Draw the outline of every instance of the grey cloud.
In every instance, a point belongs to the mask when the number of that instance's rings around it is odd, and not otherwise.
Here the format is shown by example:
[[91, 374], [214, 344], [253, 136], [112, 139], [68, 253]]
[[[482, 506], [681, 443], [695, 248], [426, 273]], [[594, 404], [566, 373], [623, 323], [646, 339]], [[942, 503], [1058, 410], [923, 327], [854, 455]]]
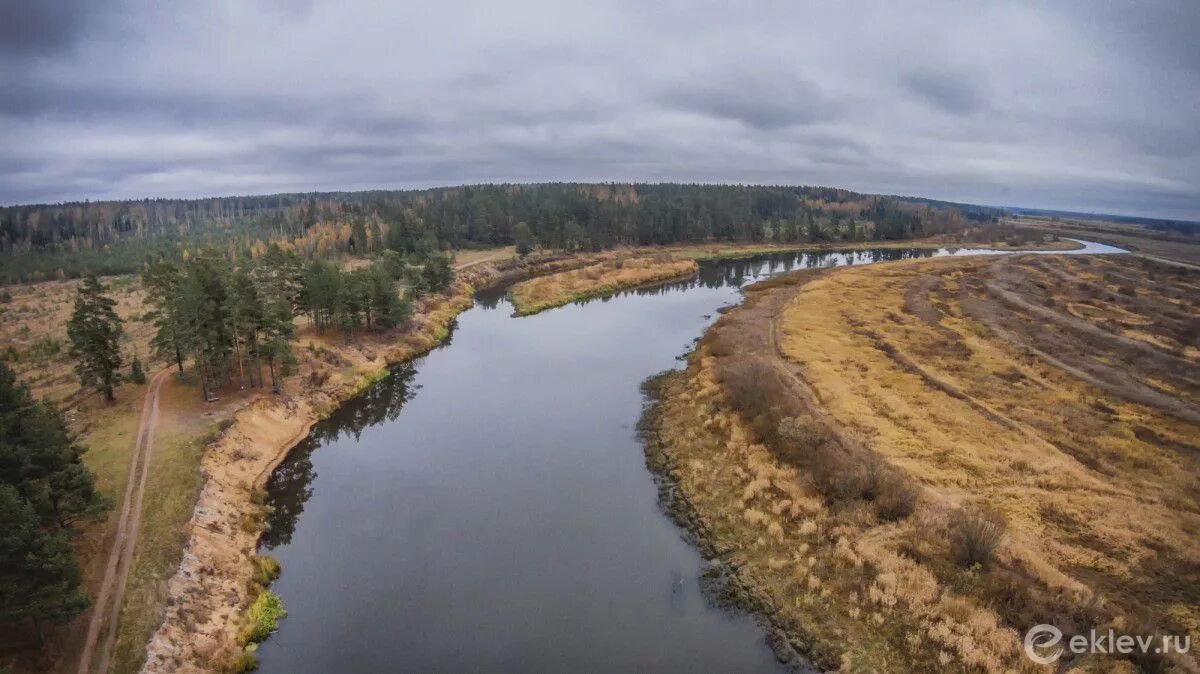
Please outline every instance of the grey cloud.
[[7, 58], [36, 56], [50, 54], [66, 49], [82, 36], [94, 4], [89, 0], [6, 0], [0, 4], [0, 56]]
[[976, 84], [964, 76], [932, 71], [920, 71], [907, 74], [902, 81], [907, 88], [933, 106], [951, 114], [964, 115], [976, 112], [984, 106], [984, 100]]
[[649, 4], [602, 0], [584, 5], [518, 0], [499, 13], [483, 0], [380, 4], [357, 0], [275, 0], [269, 3], [39, 2], [7, 0], [0, 10], [0, 202], [418, 186], [477, 181], [534, 180], [679, 180], [823, 184], [956, 200], [1200, 219], [1200, 133], [1195, 122], [1200, 98], [1200, 5], [1186, 0], [1121, 3], [920, 0], [901, 7], [878, 0], [860, 0], [803, 7], [783, 2]]
[[688, 76], [685, 80], [670, 86], [660, 98], [665, 104], [687, 111], [722, 119], [737, 121], [759, 130], [770, 131], [798, 125], [809, 125], [830, 119], [836, 114], [835, 106], [825, 98], [819, 86], [814, 83], [789, 74], [766, 75], [750, 71], [740, 75], [713, 79], [711, 74], [703, 72]]

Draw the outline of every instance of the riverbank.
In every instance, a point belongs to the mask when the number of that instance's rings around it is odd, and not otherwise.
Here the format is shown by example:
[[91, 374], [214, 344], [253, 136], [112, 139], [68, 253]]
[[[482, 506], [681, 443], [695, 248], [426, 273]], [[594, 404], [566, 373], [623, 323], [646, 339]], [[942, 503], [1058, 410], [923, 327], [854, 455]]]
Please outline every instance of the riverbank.
[[204, 480], [192, 516], [182, 562], [167, 584], [165, 616], [146, 648], [143, 672], [206, 672], [227, 670], [251, 659], [237, 639], [246, 622], [244, 612], [263, 589], [256, 550], [266, 516], [263, 489], [273, 470], [309, 432], [313, 425], [387, 373], [389, 367], [422, 355], [446, 341], [456, 317], [471, 306], [476, 289], [509, 283], [531, 275], [559, 271], [587, 263], [591, 259], [557, 255], [541, 255], [524, 262], [482, 259], [460, 269], [450, 292], [418, 300], [409, 326], [402, 331], [377, 335], [358, 335], [351, 339], [303, 332], [298, 338], [301, 366], [297, 376], [286, 381], [284, 396], [264, 396], [238, 411], [223, 432], [202, 451], [201, 468]]
[[693, 260], [678, 260], [664, 254], [650, 256], [636, 255], [615, 257], [569, 271], [542, 276], [515, 284], [508, 293], [517, 315], [526, 316], [573, 302], [609, 294], [622, 290], [651, 284], [690, 278], [698, 272], [698, 264]]
[[[1200, 472], [1194, 453], [1200, 430], [1189, 418], [1198, 398], [1180, 368], [1190, 355], [1183, 326], [1189, 310], [1167, 306], [1191, 281], [1165, 267], [1121, 258], [1017, 257], [910, 261], [791, 274], [747, 288], [745, 302], [724, 315], [701, 339], [685, 370], [652, 380], [643, 428], [648, 464], [664, 478], [665, 505], [696, 535], [718, 574], [735, 574], [734, 596], [762, 612], [795, 649], [823, 669], [935, 671], [953, 667], [995, 672], [1033, 670], [1022, 651], [1021, 636], [1037, 622], [1051, 622], [1068, 634], [1095, 629], [1197, 635], [1194, 571], [1200, 552], [1188, 534], [1200, 517], [1188, 487]], [[1110, 669], [1115, 660], [1097, 657], [1072, 661], [1074, 667]], [[1161, 666], [1174, 658], [1152, 654], [1119, 665]], [[1088, 343], [1064, 350], [1058, 329]], [[1137, 370], [1117, 371], [1138, 351]], [[1000, 534], [986, 541], [968, 534], [982, 530]], [[1130, 513], [1118, 522], [1104, 514]]]
[[574, 302], [607, 295], [622, 290], [689, 278], [698, 272], [698, 262], [734, 261], [769, 255], [796, 253], [821, 253], [855, 251], [865, 248], [887, 250], [912, 249], [929, 250], [979, 247], [999, 251], [1041, 250], [1066, 251], [1083, 249], [1083, 243], [1065, 239], [1017, 244], [1002, 242], [967, 242], [943, 236], [909, 241], [864, 242], [857, 246], [843, 242], [775, 244], [738, 244], [728, 245], [716, 243], [621, 249], [590, 255], [593, 262], [567, 270], [549, 273], [514, 285], [509, 294], [518, 316], [526, 316]]
[[699, 262], [748, 259], [758, 256], [784, 253], [835, 252], [867, 250], [919, 249], [924, 250], [974, 248], [1007, 251], [1069, 251], [1083, 249], [1083, 244], [1073, 240], [1048, 236], [1050, 240], [1016, 244], [992, 240], [972, 241], [945, 236], [910, 240], [843, 242], [739, 244], [715, 244], [663, 246], [660, 250], [677, 258], [693, 259]]

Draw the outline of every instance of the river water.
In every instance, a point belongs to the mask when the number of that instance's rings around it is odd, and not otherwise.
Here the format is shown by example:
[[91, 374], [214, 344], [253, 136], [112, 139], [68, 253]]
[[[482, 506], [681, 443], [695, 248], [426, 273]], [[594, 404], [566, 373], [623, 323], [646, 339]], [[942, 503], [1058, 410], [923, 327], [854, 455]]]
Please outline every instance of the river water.
[[[741, 285], [783, 271], [832, 264], [862, 264], [903, 258], [979, 253], [945, 249], [773, 255], [745, 261], [704, 264], [698, 278], [558, 308], [516, 319], [501, 289], [479, 293], [474, 308], [461, 315], [450, 341], [424, 357], [402, 366], [318, 425], [278, 468], [269, 484], [270, 504], [276, 508], [261, 548], [281, 561], [284, 573], [273, 586], [290, 612], [279, 630], [259, 648], [262, 672], [765, 672], [781, 670], [754, 619], [712, 606], [700, 589], [701, 556], [659, 508], [656, 487], [634, 429], [643, 405], [639, 385], [647, 376], [675, 366], [721, 308], [739, 302]], [[1090, 242], [1080, 253], [1113, 253], [1121, 250]]]

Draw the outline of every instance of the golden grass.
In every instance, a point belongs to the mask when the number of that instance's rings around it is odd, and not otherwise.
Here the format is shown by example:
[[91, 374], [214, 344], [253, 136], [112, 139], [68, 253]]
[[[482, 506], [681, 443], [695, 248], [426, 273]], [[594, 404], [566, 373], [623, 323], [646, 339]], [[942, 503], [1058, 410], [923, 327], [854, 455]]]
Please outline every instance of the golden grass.
[[620, 290], [654, 283], [692, 277], [699, 268], [695, 260], [677, 260], [665, 255], [618, 257], [580, 268], [527, 280], [513, 286], [509, 293], [517, 315], [529, 315], [580, 300], [612, 293]]
[[463, 269], [489, 261], [510, 259], [517, 255], [516, 246], [506, 246], [504, 247], [460, 250], [455, 252], [453, 263], [455, 268]]
[[[1032, 667], [1021, 652], [1020, 637], [1036, 622], [1056, 622], [1066, 630], [1128, 625], [1148, 614], [1159, 628], [1200, 638], [1200, 602], [1196, 598], [1200, 552], [1200, 459], [1188, 447], [1200, 447], [1200, 427], [1097, 389], [1003, 341], [963, 309], [962, 301], [984, 301], [967, 281], [989, 270], [987, 258], [957, 258], [844, 268], [803, 281], [778, 280], [749, 291], [746, 304], [723, 317], [702, 341], [686, 372], [671, 379], [661, 398], [657, 429], [682, 490], [708, 522], [717, 547], [728, 551], [753, 586], [771, 600], [777, 622], [824, 667], [858, 670], [935, 670], [1020, 671]], [[813, 412], [914, 479], [923, 491], [917, 511], [899, 522], [881, 521], [862, 503], [831, 503], [755, 435], [729, 405], [718, 376], [721, 359], [775, 351], [768, 338], [771, 317], [778, 318], [778, 364], [814, 400]], [[946, 544], [952, 515], [963, 507], [988, 509], [1006, 520], [1008, 533], [992, 564], [983, 569], [960, 569]], [[907, 293], [917, 283], [928, 290], [934, 319], [905, 312]], [[1106, 669], [1116, 662], [1099, 656], [1083, 666]], [[1139, 295], [1161, 285], [1143, 278]]]
[[112, 655], [111, 672], [133, 672], [138, 670], [143, 660], [146, 643], [161, 621], [167, 597], [167, 582], [179, 565], [202, 478], [200, 464], [206, 444], [232, 416], [233, 412], [256, 396], [256, 392], [224, 393], [219, 402], [206, 405], [200, 402], [200, 393], [197, 385], [181, 383], [173, 376], [162, 387], [159, 404], [160, 416], [143, 501], [137, 544], [119, 619], [117, 638]]

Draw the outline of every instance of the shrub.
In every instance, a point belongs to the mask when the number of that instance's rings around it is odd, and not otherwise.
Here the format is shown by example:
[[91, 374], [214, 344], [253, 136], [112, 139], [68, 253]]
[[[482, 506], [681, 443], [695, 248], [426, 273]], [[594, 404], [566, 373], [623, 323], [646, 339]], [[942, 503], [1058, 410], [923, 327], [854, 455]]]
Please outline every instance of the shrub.
[[308, 381], [309, 385], [313, 387], [318, 387], [323, 385], [328, 381], [332, 374], [330, 371], [323, 369], [315, 369], [309, 374]]
[[258, 595], [251, 605], [246, 615], [247, 622], [239, 632], [238, 641], [243, 645], [262, 641], [278, 628], [278, 621], [286, 616], [286, 611], [283, 606], [282, 600], [272, 592], [267, 590]]
[[270, 556], [263, 555], [254, 557], [255, 570], [253, 576], [253, 581], [263, 586], [267, 586], [279, 576], [280, 572], [280, 564], [276, 559]]
[[893, 470], [888, 472], [881, 481], [875, 501], [876, 513], [881, 519], [889, 521], [897, 521], [909, 516], [915, 509], [919, 492], [907, 477]]
[[228, 669], [232, 674], [244, 674], [255, 670], [259, 667], [259, 662], [255, 652], [248, 650], [244, 650], [237, 656], [229, 666]]
[[1002, 519], [995, 514], [982, 510], [974, 510], [960, 509], [952, 515], [949, 528], [949, 540], [951, 555], [955, 562], [963, 567], [986, 567], [993, 557], [1004, 536], [1005, 526]]
[[872, 500], [877, 492], [880, 475], [879, 462], [870, 460], [860, 461], [831, 452], [825, 452], [813, 471], [814, 481], [819, 490], [834, 503], [845, 502], [859, 499]]
[[810, 450], [816, 450], [832, 440], [832, 436], [824, 426], [818, 423], [810, 415], [802, 415], [794, 417], [787, 417], [781, 420], [777, 427], [777, 432], [780, 437], [801, 447]]
[[135, 384], [146, 384], [146, 379], [140, 358], [135, 357], [131, 365], [130, 381]]
[[778, 429], [780, 420], [797, 414], [786, 407], [794, 400], [772, 366], [759, 357], [728, 357], [718, 361], [716, 374], [728, 403], [758, 435], [759, 439], [777, 451], [782, 449]]

